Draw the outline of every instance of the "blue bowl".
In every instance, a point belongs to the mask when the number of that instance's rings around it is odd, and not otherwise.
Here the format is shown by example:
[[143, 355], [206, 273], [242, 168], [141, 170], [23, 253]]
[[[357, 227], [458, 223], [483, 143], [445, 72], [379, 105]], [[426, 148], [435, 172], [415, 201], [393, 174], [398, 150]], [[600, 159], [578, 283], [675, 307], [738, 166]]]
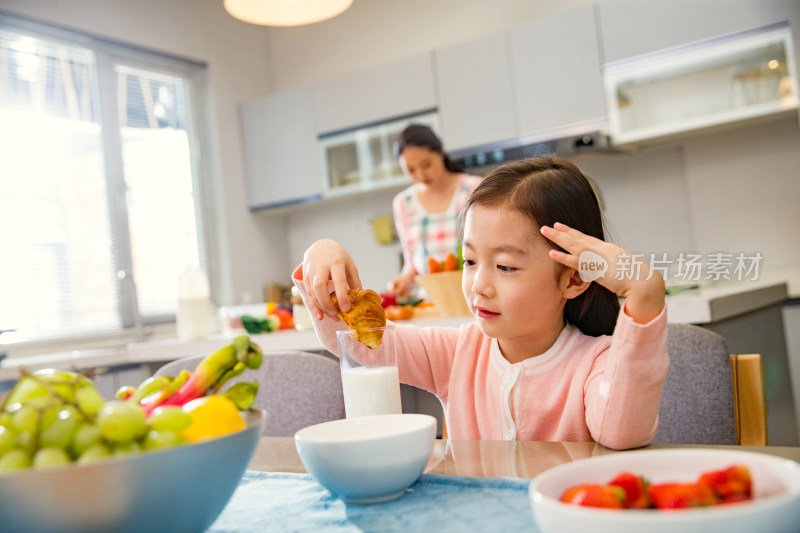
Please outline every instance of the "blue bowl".
[[246, 414], [247, 426], [244, 430], [219, 438], [162, 450], [121, 457], [86, 465], [73, 465], [42, 471], [29, 471], [0, 475], [0, 527], [3, 531], [26, 532], [140, 532], [145, 531], [202, 532], [211, 526], [231, 498], [251, 459], [267, 418], [266, 412], [254, 411]]

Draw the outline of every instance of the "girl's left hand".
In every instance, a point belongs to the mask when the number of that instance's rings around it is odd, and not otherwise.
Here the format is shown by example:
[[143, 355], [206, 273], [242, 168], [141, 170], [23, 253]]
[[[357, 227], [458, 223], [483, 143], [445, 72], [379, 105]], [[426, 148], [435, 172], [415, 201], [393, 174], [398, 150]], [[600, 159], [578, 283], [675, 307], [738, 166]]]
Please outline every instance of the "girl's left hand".
[[[593, 237], [560, 223], [555, 223], [553, 227], [543, 226], [540, 231], [545, 237], [568, 252], [564, 253], [557, 250], [550, 250], [549, 254], [552, 259], [578, 272], [584, 281], [593, 280], [626, 300], [625, 310], [636, 322], [647, 323], [658, 315], [665, 305], [665, 284], [662, 276], [640, 257], [636, 256], [616, 245]], [[597, 257], [592, 257], [591, 252], [600, 256], [607, 266], [604, 274], [597, 277], [603, 266]], [[597, 267], [592, 271], [586, 268], [592, 261]]]

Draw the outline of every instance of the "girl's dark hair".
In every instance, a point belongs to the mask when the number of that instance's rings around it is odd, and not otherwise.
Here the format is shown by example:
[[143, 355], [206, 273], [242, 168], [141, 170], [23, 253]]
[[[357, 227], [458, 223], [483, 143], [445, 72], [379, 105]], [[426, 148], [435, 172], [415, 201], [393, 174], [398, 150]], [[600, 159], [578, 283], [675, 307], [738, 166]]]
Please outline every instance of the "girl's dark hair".
[[397, 159], [407, 147], [411, 146], [427, 148], [432, 151], [442, 154], [445, 168], [451, 172], [463, 172], [463, 167], [451, 159], [444, 151], [443, 146], [441, 141], [429, 127], [417, 124], [411, 124], [404, 129], [397, 139], [394, 145], [394, 154]]
[[[474, 191], [463, 208], [459, 217], [459, 236], [463, 235], [463, 226], [467, 211], [474, 206], [487, 206], [491, 207], [508, 206], [516, 210], [530, 219], [537, 231], [543, 225], [552, 226], [556, 222], [560, 222], [591, 236], [604, 240], [604, 231], [602, 217], [597, 198], [589, 181], [574, 164], [564, 159], [553, 156], [536, 156], [501, 166], [490, 172]], [[567, 301], [564, 311], [564, 319], [579, 328], [585, 335], [598, 336], [613, 333], [620, 307], [617, 295], [593, 281], [581, 295]], [[552, 248], [565, 251], [557, 245], [546, 239]]]

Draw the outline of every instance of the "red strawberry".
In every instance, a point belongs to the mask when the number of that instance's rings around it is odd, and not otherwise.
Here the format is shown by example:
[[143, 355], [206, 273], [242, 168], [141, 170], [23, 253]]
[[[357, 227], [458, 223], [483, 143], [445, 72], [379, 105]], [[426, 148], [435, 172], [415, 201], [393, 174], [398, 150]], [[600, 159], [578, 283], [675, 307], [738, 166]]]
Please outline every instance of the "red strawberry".
[[715, 505], [717, 502], [714, 492], [708, 485], [696, 483], [683, 484], [679, 483], [667, 483], [656, 485], [650, 485], [649, 490], [649, 496], [655, 507], [661, 509], [677, 509]]
[[623, 489], [626, 493], [625, 504], [627, 508], [650, 508], [650, 500], [647, 488], [648, 485], [643, 478], [635, 475], [629, 472], [622, 472], [613, 479], [608, 485], [617, 486]]
[[725, 469], [706, 472], [700, 476], [698, 483], [707, 485], [713, 490], [721, 503], [729, 503], [751, 499], [752, 493], [752, 483], [749, 470], [745, 466], [739, 465], [734, 465]]
[[607, 485], [589, 484], [583, 484], [570, 487], [561, 496], [560, 501], [571, 504], [582, 506], [609, 508], [624, 508], [625, 495], [625, 491], [619, 487]]

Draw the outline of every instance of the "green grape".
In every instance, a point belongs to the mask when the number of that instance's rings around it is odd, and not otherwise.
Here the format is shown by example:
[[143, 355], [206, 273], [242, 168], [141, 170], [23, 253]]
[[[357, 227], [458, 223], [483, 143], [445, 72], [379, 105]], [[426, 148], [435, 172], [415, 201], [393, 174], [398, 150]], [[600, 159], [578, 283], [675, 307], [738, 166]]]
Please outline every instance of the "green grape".
[[2, 456], [7, 452], [14, 448], [15, 444], [15, 435], [12, 429], [8, 427], [4, 426], [0, 426], [0, 456]]
[[58, 397], [51, 395], [47, 395], [49, 396], [37, 397], [24, 402], [24, 406], [36, 409], [42, 411], [49, 409], [58, 409], [64, 405], [63, 400]]
[[31, 452], [33, 452], [36, 446], [36, 439], [37, 433], [34, 431], [20, 431], [15, 433], [15, 439], [16, 447]]
[[14, 403], [6, 402], [3, 413], [3, 414], [7, 416], [3, 419], [8, 421], [8, 424], [2, 424], [10, 427], [13, 425], [13, 415], [19, 410], [23, 407], [23, 404], [18, 402]]
[[178, 433], [187, 428], [192, 422], [192, 418], [190, 414], [186, 412], [179, 406], [161, 406], [153, 410], [150, 415], [147, 422], [150, 429], [158, 431], [165, 430], [172, 431]]
[[35, 432], [38, 428], [40, 417], [40, 412], [35, 408], [25, 405], [16, 404], [11, 406], [13, 408], [12, 429], [19, 433], [24, 432]]
[[102, 408], [97, 419], [97, 424], [103, 437], [111, 443], [120, 443], [138, 439], [144, 434], [146, 427], [144, 410], [136, 403], [120, 401], [109, 401]]
[[33, 377], [40, 379], [46, 382], [53, 391], [61, 398], [65, 401], [70, 403], [75, 401], [75, 393], [77, 385], [88, 378], [74, 372], [52, 369], [43, 369], [33, 373]]
[[9, 451], [0, 458], [0, 473], [15, 471], [29, 468], [31, 465], [31, 458], [28, 452], [18, 448]]
[[82, 412], [91, 417], [96, 416], [100, 411], [103, 408], [104, 402], [102, 395], [98, 392], [93, 383], [90, 380], [86, 379], [80, 383], [75, 394], [78, 407]]
[[151, 430], [146, 434], [143, 444], [143, 448], [146, 450], [171, 447], [185, 442], [174, 431], [164, 430], [157, 431], [155, 430]]
[[115, 445], [113, 448], [113, 455], [123, 455], [139, 453], [141, 450], [141, 445], [136, 441], [132, 441], [124, 443]]
[[68, 407], [58, 411], [56, 418], [49, 423], [43, 420], [40, 438], [40, 445], [46, 447], [67, 448], [74, 436], [78, 426], [78, 419], [74, 410]]
[[94, 444], [85, 450], [78, 459], [78, 463], [83, 464], [92, 462], [110, 457], [111, 453], [108, 447], [103, 444]]
[[101, 434], [99, 428], [91, 422], [83, 422], [77, 429], [69, 446], [69, 451], [74, 458], [78, 458], [89, 448], [101, 442]]
[[2, 426], [10, 428], [12, 424], [12, 418], [13, 418], [11, 413], [5, 411], [1, 411], [3, 412], [0, 412], [0, 426]]
[[27, 402], [35, 398], [48, 396], [50, 393], [46, 386], [37, 379], [30, 376], [25, 376], [20, 379], [14, 387], [7, 400], [8, 404]]
[[70, 458], [62, 448], [54, 447], [43, 447], [37, 451], [33, 458], [33, 467], [36, 469], [43, 469], [56, 467], [65, 465], [70, 463]]
[[[54, 422], [58, 418], [58, 414], [64, 405], [59, 403], [59, 405], [55, 405], [49, 404], [45, 406], [36, 405], [35, 407], [39, 410], [40, 415], [39, 424], [39, 429], [47, 427]], [[30, 403], [25, 406], [32, 407]]]

